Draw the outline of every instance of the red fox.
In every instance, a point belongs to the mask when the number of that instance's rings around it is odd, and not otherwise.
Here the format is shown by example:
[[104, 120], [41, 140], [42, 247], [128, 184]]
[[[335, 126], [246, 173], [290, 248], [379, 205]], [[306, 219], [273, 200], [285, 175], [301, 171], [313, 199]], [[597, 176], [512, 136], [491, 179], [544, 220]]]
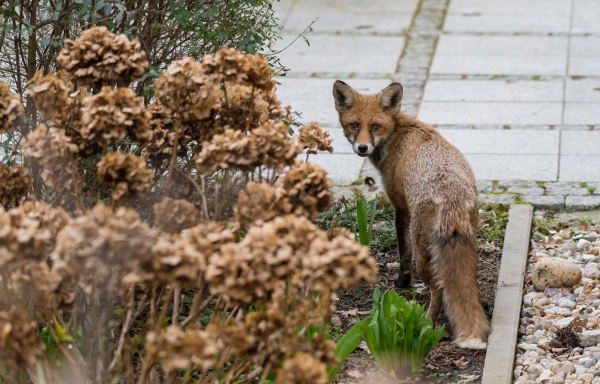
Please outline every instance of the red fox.
[[356, 154], [363, 157], [367, 156], [381, 174], [386, 194], [395, 208], [395, 221], [400, 262], [400, 272], [396, 285], [401, 288], [410, 286], [412, 258], [422, 279], [430, 289], [431, 297], [427, 315], [435, 322], [443, 305], [450, 322], [455, 341], [459, 347], [474, 349], [485, 349], [489, 325], [481, 304], [477, 278], [478, 258], [475, 247], [475, 235], [479, 219], [478, 210], [478, 195], [472, 170], [464, 156], [431, 127], [400, 112], [403, 87], [398, 83], [393, 83], [376, 95], [364, 95], [357, 92], [347, 84], [339, 80], [334, 83], [333, 94], [341, 125]]

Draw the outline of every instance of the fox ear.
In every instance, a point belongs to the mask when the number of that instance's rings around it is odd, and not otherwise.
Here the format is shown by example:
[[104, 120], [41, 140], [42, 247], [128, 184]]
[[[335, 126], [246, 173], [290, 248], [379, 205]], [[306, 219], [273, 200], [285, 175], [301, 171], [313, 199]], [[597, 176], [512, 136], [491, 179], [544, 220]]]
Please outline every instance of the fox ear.
[[386, 112], [390, 112], [399, 110], [401, 105], [401, 101], [403, 96], [403, 88], [401, 84], [396, 82], [391, 84], [381, 91], [379, 98], [381, 105]]
[[349, 85], [342, 81], [336, 80], [333, 86], [333, 94], [335, 101], [335, 107], [338, 112], [342, 112], [351, 109], [354, 102], [356, 93]]

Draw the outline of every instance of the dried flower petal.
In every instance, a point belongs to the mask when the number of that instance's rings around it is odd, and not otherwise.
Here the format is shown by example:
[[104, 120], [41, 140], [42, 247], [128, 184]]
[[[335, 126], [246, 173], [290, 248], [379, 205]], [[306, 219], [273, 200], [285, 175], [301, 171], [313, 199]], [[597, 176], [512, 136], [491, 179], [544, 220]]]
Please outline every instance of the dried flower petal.
[[42, 166], [42, 177], [47, 185], [54, 187], [60, 194], [65, 192], [74, 196], [78, 194], [80, 190], [80, 178], [75, 158], [77, 152], [77, 148], [65, 134], [62, 130], [55, 128], [48, 128], [45, 124], [40, 124], [37, 129], [27, 135], [21, 144], [21, 148], [26, 156], [35, 161]]
[[105, 26], [91, 28], [83, 32], [78, 40], [66, 40], [56, 59], [59, 66], [66, 70], [78, 84], [113, 83], [117, 82], [128, 83], [142, 76], [147, 70], [149, 66], [145, 53], [141, 49], [140, 42], [136, 39], [130, 41], [125, 34], [117, 35], [110, 32]]
[[328, 383], [327, 366], [320, 361], [313, 358], [310, 354], [301, 352], [297, 354], [291, 359], [285, 361], [277, 376], [276, 384], [324, 384]]
[[32, 180], [30, 172], [27, 168], [19, 166], [14, 166], [10, 167], [0, 162], [0, 205], [7, 206], [16, 203], [26, 196], [32, 185]]
[[316, 122], [312, 122], [307, 125], [300, 127], [299, 131], [298, 140], [309, 154], [314, 154], [318, 151], [324, 151], [333, 152], [333, 149], [331, 145], [332, 140], [327, 132], [321, 129], [321, 127]]
[[112, 152], [105, 155], [97, 164], [99, 181], [111, 184], [112, 190], [112, 199], [116, 201], [122, 200], [123, 198], [143, 195], [149, 192], [152, 186], [154, 175], [152, 171], [146, 168], [144, 159], [133, 154], [126, 154], [118, 152]]
[[333, 195], [331, 191], [331, 182], [328, 178], [326, 172], [318, 166], [311, 163], [297, 162], [285, 175], [280, 181], [278, 185], [286, 191], [289, 201], [295, 208], [295, 214], [304, 215], [314, 220], [322, 212], [326, 211], [330, 207], [333, 200]]
[[38, 333], [36, 323], [30, 320], [24, 311], [16, 307], [12, 307], [7, 311], [0, 311], [0, 361], [12, 368], [18, 370], [32, 367], [37, 359], [41, 356], [43, 349]]
[[0, 134], [11, 131], [16, 127], [18, 123], [24, 116], [24, 109], [19, 96], [12, 93], [8, 85], [0, 81]]
[[28, 88], [26, 94], [32, 97], [34, 101], [41, 118], [57, 125], [64, 123], [69, 119], [75, 107], [75, 100], [70, 96], [73, 91], [73, 84], [66, 78], [66, 74], [62, 71], [56, 74], [50, 74], [43, 76], [41, 71], [37, 71], [33, 77], [27, 81]]
[[164, 232], [175, 234], [185, 229], [192, 227], [200, 222], [201, 218], [200, 213], [191, 202], [181, 199], [176, 200], [166, 197], [160, 203], [154, 204], [153, 208], [154, 214], [154, 226]]
[[149, 140], [152, 134], [148, 125], [150, 117], [150, 112], [146, 110], [142, 97], [137, 97], [131, 88], [124, 88], [112, 89], [104, 86], [98, 94], [83, 97], [81, 111], [82, 126], [80, 132], [81, 137], [91, 143], [97, 143], [102, 146], [110, 145], [119, 140], [123, 139], [128, 135], [142, 142]]

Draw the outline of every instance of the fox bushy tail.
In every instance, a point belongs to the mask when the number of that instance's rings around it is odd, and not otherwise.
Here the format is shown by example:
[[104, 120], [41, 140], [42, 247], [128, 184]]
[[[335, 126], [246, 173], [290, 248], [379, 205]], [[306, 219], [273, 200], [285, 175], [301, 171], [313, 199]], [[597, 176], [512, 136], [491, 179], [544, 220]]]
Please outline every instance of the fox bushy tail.
[[445, 311], [453, 329], [454, 338], [459, 345], [470, 348], [485, 348], [485, 343], [489, 329], [488, 321], [481, 304], [477, 276], [478, 257], [476, 251], [474, 239], [474, 229], [477, 216], [472, 216], [467, 209], [452, 209], [452, 206], [438, 209], [431, 246], [432, 266], [439, 285], [443, 290], [443, 299]]

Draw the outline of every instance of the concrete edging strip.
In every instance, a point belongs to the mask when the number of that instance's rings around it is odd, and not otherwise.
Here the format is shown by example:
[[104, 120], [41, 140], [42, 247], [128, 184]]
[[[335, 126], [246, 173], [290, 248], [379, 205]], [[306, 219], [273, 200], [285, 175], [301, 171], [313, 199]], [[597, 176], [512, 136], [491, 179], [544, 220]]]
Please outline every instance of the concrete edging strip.
[[517, 338], [522, 301], [522, 293], [530, 239], [531, 225], [533, 213], [533, 206], [525, 204], [516, 204], [510, 206], [508, 223], [506, 228], [495, 300], [494, 311], [482, 377], [482, 384], [507, 384], [512, 383], [514, 358], [516, 350]]

